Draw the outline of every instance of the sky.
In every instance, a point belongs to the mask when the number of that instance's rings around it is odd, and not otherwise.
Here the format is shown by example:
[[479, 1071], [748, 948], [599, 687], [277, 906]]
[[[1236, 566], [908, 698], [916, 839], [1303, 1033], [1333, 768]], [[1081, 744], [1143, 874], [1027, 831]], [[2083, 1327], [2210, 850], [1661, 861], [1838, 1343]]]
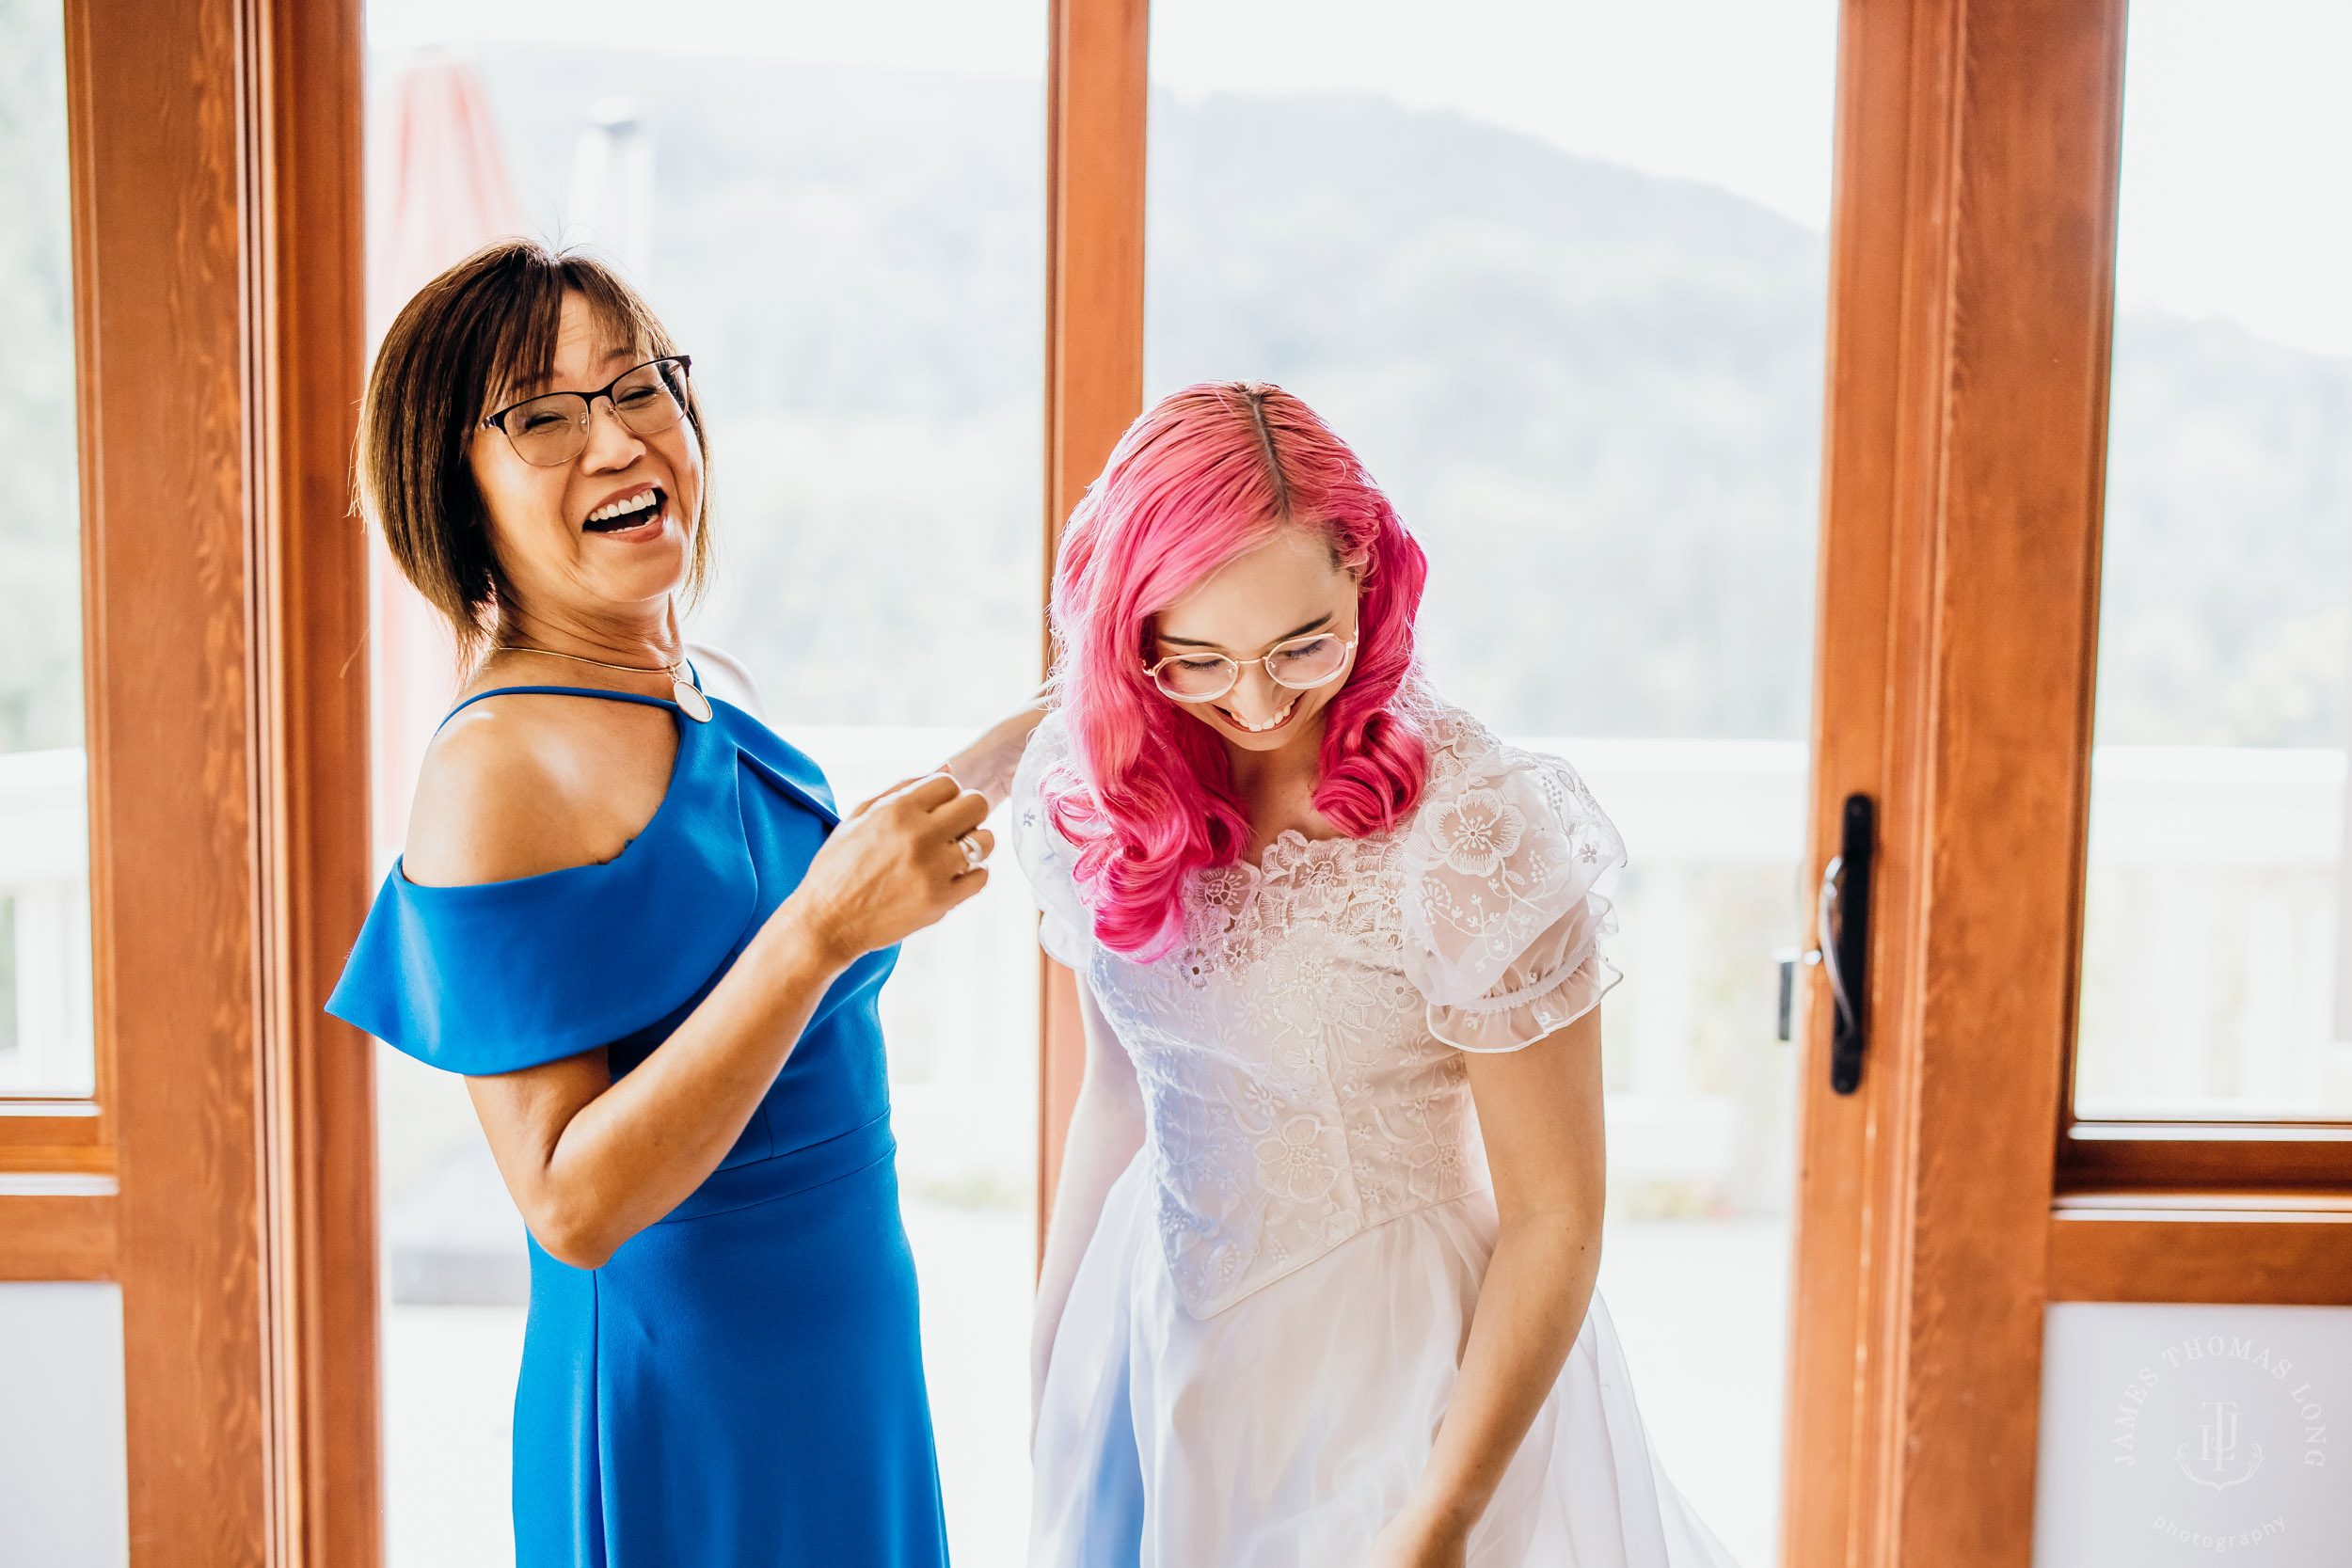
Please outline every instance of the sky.
[[2119, 306], [2153, 304], [2192, 316], [2225, 315], [2271, 341], [2331, 355], [2352, 355], [2352, 5], [2343, 0], [2132, 0], [2125, 69], [2125, 112], [2118, 261]]
[[[1820, 230], [1829, 211], [1836, 0], [1156, 0], [1152, 25], [1154, 83], [1184, 96], [1219, 91], [1373, 90], [1414, 107], [1449, 107], [1544, 138], [1570, 151], [1724, 186]], [[2352, 355], [2352, 0], [2131, 0], [2118, 304], [2233, 319], [2267, 339], [2321, 353]], [[804, 0], [668, 0], [656, 22], [641, 0], [570, 0], [563, 11], [564, 42], [616, 41], [660, 50], [1040, 78], [1044, 50], [1044, 0], [870, 0], [855, 7]], [[469, 0], [372, 0], [370, 41], [381, 48], [546, 39], [546, 10]]]

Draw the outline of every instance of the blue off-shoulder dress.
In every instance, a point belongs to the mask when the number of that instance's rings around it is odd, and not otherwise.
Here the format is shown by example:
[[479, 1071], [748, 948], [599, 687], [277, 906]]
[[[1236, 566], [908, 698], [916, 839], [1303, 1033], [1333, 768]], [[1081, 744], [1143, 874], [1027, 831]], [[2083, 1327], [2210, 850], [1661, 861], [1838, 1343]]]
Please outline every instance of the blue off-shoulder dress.
[[[935, 1568], [947, 1555], [920, 1351], [915, 1275], [900, 1218], [877, 998], [897, 949], [866, 955], [833, 984], [735, 1148], [698, 1190], [594, 1271], [565, 1266], [532, 1242], [531, 1298], [515, 1418], [513, 1500], [517, 1568]], [[803, 873], [838, 816], [819, 768], [753, 717], [723, 701], [699, 723], [667, 702], [590, 689], [522, 687], [485, 696], [527, 692], [670, 707], [679, 739], [667, 796], [640, 834], [613, 861], [481, 886], [419, 887], [395, 864], [374, 904], [327, 1009], [421, 1061], [465, 1075], [501, 1074], [605, 1045], [615, 1079], [645, 1061], [718, 981]]]

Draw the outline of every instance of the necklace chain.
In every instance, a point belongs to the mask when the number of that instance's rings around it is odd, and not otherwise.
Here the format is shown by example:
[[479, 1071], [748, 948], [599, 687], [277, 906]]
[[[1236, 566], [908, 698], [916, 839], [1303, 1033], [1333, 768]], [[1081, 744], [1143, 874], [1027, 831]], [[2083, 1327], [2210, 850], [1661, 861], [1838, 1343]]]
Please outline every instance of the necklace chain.
[[516, 651], [558, 657], [610, 670], [641, 674], [666, 674], [672, 682], [672, 699], [681, 711], [697, 723], [708, 723], [714, 715], [711, 704], [695, 680], [688, 678], [689, 660], [684, 657], [660, 669], [650, 670], [530, 645], [501, 642], [493, 644], [493, 651]]
[[493, 645], [493, 651], [513, 651], [530, 653], [567, 659], [602, 668], [643, 674], [667, 674], [675, 681], [680, 678], [679, 673], [688, 662], [683, 657], [670, 664], [652, 670], [601, 660], [525, 644], [498, 643]]

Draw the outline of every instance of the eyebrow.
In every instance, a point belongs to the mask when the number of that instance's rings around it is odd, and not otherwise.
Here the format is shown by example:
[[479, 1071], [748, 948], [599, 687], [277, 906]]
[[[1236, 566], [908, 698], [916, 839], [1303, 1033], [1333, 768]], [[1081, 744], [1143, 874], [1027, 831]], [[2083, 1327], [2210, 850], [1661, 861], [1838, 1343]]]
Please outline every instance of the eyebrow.
[[[510, 387], [503, 396], [508, 405], [555, 392], [578, 388], [559, 388], [552, 386], [555, 376], [551, 375], [527, 384], [518, 383]], [[631, 346], [619, 346], [604, 350], [595, 364], [598, 370], [611, 367], [617, 361], [631, 360], [630, 368], [649, 360], [639, 358], [639, 348]]]
[[[1333, 612], [1327, 613], [1273, 640], [1271, 646], [1325, 627], [1333, 620]], [[1221, 649], [1221, 645], [1206, 641], [1182, 638], [1156, 632], [1158, 641], [1175, 646]]]

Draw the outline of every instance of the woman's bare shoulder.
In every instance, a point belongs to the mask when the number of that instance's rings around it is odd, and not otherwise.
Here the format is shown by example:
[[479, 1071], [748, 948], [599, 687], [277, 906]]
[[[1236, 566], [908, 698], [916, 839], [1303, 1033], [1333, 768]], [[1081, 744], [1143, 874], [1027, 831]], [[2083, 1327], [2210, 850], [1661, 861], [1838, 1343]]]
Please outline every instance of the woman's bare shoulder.
[[612, 705], [501, 695], [478, 702], [457, 713], [434, 738], [422, 763], [409, 817], [402, 868], [409, 880], [424, 886], [458, 886], [507, 880], [609, 860], [620, 852], [659, 805], [669, 768], [652, 770], [644, 745], [629, 743], [636, 730], [669, 729], [663, 710], [634, 707], [614, 714], [593, 711]]

